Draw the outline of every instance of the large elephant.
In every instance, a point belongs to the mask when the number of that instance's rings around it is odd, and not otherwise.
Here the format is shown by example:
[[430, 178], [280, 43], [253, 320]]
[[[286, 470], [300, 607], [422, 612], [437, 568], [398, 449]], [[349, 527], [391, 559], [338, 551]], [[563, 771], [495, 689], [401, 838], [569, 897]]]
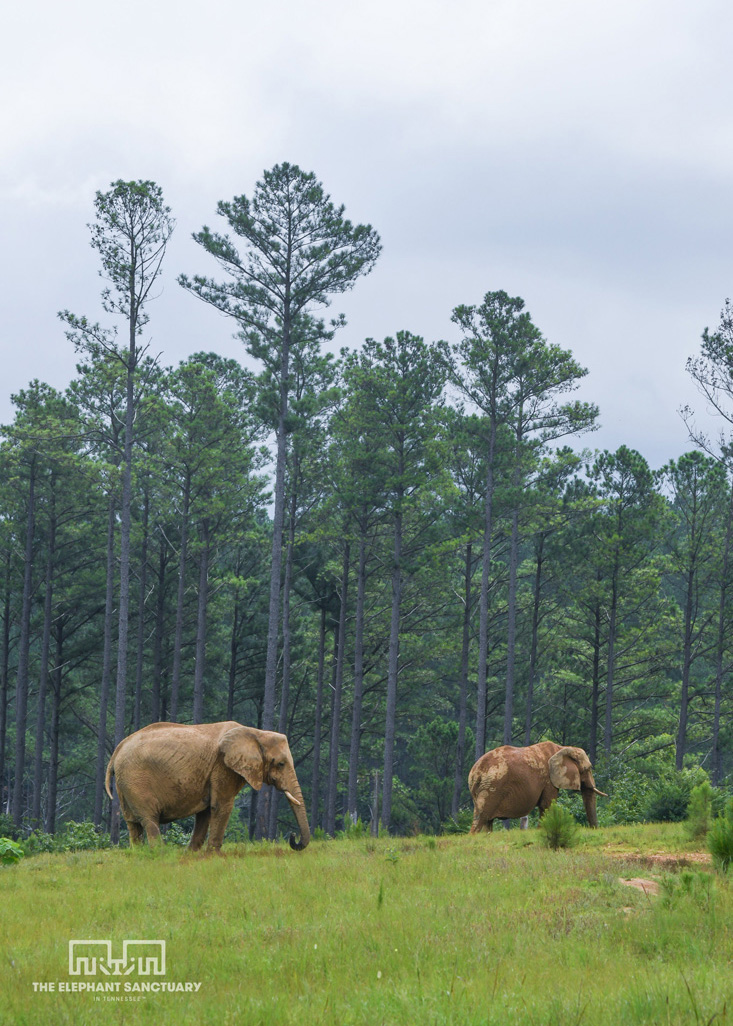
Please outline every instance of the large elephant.
[[475, 763], [469, 774], [469, 786], [474, 804], [474, 815], [471, 833], [476, 833], [485, 828], [491, 833], [494, 819], [510, 819], [528, 816], [536, 806], [542, 817], [562, 788], [581, 792], [589, 825], [597, 828], [596, 795], [607, 796], [595, 787], [591, 762], [582, 748], [563, 746], [547, 741], [525, 747], [502, 746], [486, 753]]
[[285, 794], [293, 809], [300, 831], [300, 841], [290, 834], [290, 846], [297, 851], [308, 846], [310, 835], [305, 806], [286, 735], [252, 728], [233, 721], [215, 723], [191, 725], [164, 722], [149, 725], [123, 739], [110, 758], [106, 774], [106, 789], [111, 799], [111, 778], [114, 773], [122, 813], [128, 827], [131, 845], [141, 842], [144, 829], [150, 844], [160, 838], [159, 824], [195, 815], [195, 824], [190, 843], [191, 850], [200, 849], [209, 831], [208, 850], [219, 852], [236, 795], [247, 782], [257, 791], [265, 784], [273, 785]]

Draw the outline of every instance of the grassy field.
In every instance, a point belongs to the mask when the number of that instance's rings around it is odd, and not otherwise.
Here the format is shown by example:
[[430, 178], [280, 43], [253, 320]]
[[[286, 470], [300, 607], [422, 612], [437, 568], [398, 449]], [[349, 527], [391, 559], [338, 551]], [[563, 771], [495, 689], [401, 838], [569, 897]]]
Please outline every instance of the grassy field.
[[[684, 840], [680, 827], [672, 825], [584, 830], [579, 847], [554, 853], [540, 846], [537, 830], [454, 837], [313, 842], [302, 855], [276, 845], [228, 847], [226, 858], [205, 858], [177, 849], [42, 855], [0, 870], [0, 1023], [21, 1026], [121, 1023], [276, 1024], [538, 1024], [700, 1024], [733, 1022], [733, 881], [720, 880]], [[70, 977], [67, 971], [70, 939], [110, 939], [117, 958], [124, 939], [165, 939], [168, 960], [164, 977], [120, 976]], [[124, 985], [144, 980], [201, 984], [196, 993], [124, 993]], [[58, 988], [79, 981], [120, 982], [119, 994], [73, 993]], [[656, 898], [619, 882], [632, 876], [655, 880], [662, 887]], [[54, 984], [55, 992], [34, 991], [34, 983]]]

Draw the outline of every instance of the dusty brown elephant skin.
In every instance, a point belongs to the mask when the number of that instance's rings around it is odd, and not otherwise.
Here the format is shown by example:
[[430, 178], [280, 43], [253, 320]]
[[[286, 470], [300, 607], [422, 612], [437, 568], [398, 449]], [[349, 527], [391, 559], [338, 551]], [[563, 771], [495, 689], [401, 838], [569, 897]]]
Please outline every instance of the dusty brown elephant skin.
[[128, 826], [131, 846], [141, 842], [144, 830], [150, 844], [160, 839], [159, 825], [194, 815], [195, 823], [189, 847], [198, 851], [209, 833], [208, 850], [219, 852], [236, 795], [247, 782], [257, 791], [265, 784], [273, 785], [286, 795], [296, 817], [301, 835], [299, 843], [291, 833], [290, 846], [299, 851], [308, 846], [310, 835], [305, 806], [287, 740], [284, 734], [256, 729], [231, 721], [191, 725], [162, 722], [145, 727], [122, 740], [109, 760], [105, 780], [108, 796], [112, 798], [111, 779], [114, 774], [122, 814]]
[[596, 795], [607, 796], [596, 788], [590, 760], [584, 750], [580, 748], [560, 745], [548, 741], [525, 747], [502, 746], [486, 753], [475, 763], [469, 774], [469, 786], [474, 804], [474, 814], [471, 834], [485, 829], [492, 832], [494, 819], [512, 819], [526, 816], [537, 807], [541, 817], [557, 797], [560, 789], [567, 789], [581, 792], [589, 825], [597, 828]]

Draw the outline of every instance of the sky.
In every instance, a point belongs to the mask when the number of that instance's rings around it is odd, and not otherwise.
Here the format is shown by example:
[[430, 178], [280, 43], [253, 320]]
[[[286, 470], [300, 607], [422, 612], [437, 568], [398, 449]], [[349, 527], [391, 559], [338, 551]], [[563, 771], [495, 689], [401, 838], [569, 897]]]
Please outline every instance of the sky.
[[599, 404], [601, 429], [577, 443], [612, 450], [623, 444], [638, 449], [655, 468], [692, 447], [678, 409], [689, 403], [704, 426], [706, 409], [684, 367], [698, 351], [702, 330], [716, 327], [725, 298], [733, 293], [733, 63], [730, 59], [733, 7], [724, 0], [618, 0], [613, 5], [574, 0], [373, 0], [365, 5], [333, 0], [207, 0], [115, 0], [27, 0], [4, 10], [0, 116], [0, 292], [3, 363], [0, 423], [13, 418], [10, 396], [36, 377], [62, 389], [74, 375], [76, 356], [56, 313], [65, 309], [103, 322], [97, 256], [88, 243], [95, 193], [119, 178], [156, 180], [178, 224], [165, 261], [161, 294], [150, 306], [146, 340], [167, 366], [203, 349], [248, 362], [233, 323], [178, 287], [178, 274], [214, 274], [217, 268], [190, 236], [205, 224], [222, 231], [216, 201], [251, 194], [264, 169], [286, 160], [314, 173], [352, 221], [371, 224], [382, 237], [383, 250], [375, 270], [330, 307], [348, 319], [334, 345], [357, 348], [365, 337], [382, 338], [404, 329], [431, 339], [458, 340], [450, 312], [499, 288], [521, 298], [547, 340], [569, 350], [588, 371], [577, 396]]

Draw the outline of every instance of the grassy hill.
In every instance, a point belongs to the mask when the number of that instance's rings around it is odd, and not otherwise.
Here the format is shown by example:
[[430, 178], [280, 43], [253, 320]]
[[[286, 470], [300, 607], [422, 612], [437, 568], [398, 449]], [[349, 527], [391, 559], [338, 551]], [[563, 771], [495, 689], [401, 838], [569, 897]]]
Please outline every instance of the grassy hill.
[[[578, 848], [554, 852], [541, 846], [537, 830], [439, 838], [315, 841], [302, 855], [272, 844], [230, 846], [226, 858], [203, 858], [172, 847], [155, 852], [119, 850], [36, 856], [0, 870], [0, 1023], [21, 1026], [122, 1023], [275, 1024], [503, 1024], [662, 1024], [724, 1022], [733, 1019], [733, 892], [730, 881], [715, 877], [703, 857], [686, 845], [678, 825], [584, 830]], [[69, 976], [67, 943], [72, 939], [110, 939], [117, 958], [125, 939], [165, 939], [167, 959], [165, 976]], [[144, 982], [201, 985], [194, 993], [124, 989]], [[120, 984], [118, 992], [80, 993], [65, 989], [78, 982]], [[624, 885], [620, 879], [642, 877], [658, 884], [659, 896]], [[54, 984], [54, 992], [34, 989], [34, 984]]]

